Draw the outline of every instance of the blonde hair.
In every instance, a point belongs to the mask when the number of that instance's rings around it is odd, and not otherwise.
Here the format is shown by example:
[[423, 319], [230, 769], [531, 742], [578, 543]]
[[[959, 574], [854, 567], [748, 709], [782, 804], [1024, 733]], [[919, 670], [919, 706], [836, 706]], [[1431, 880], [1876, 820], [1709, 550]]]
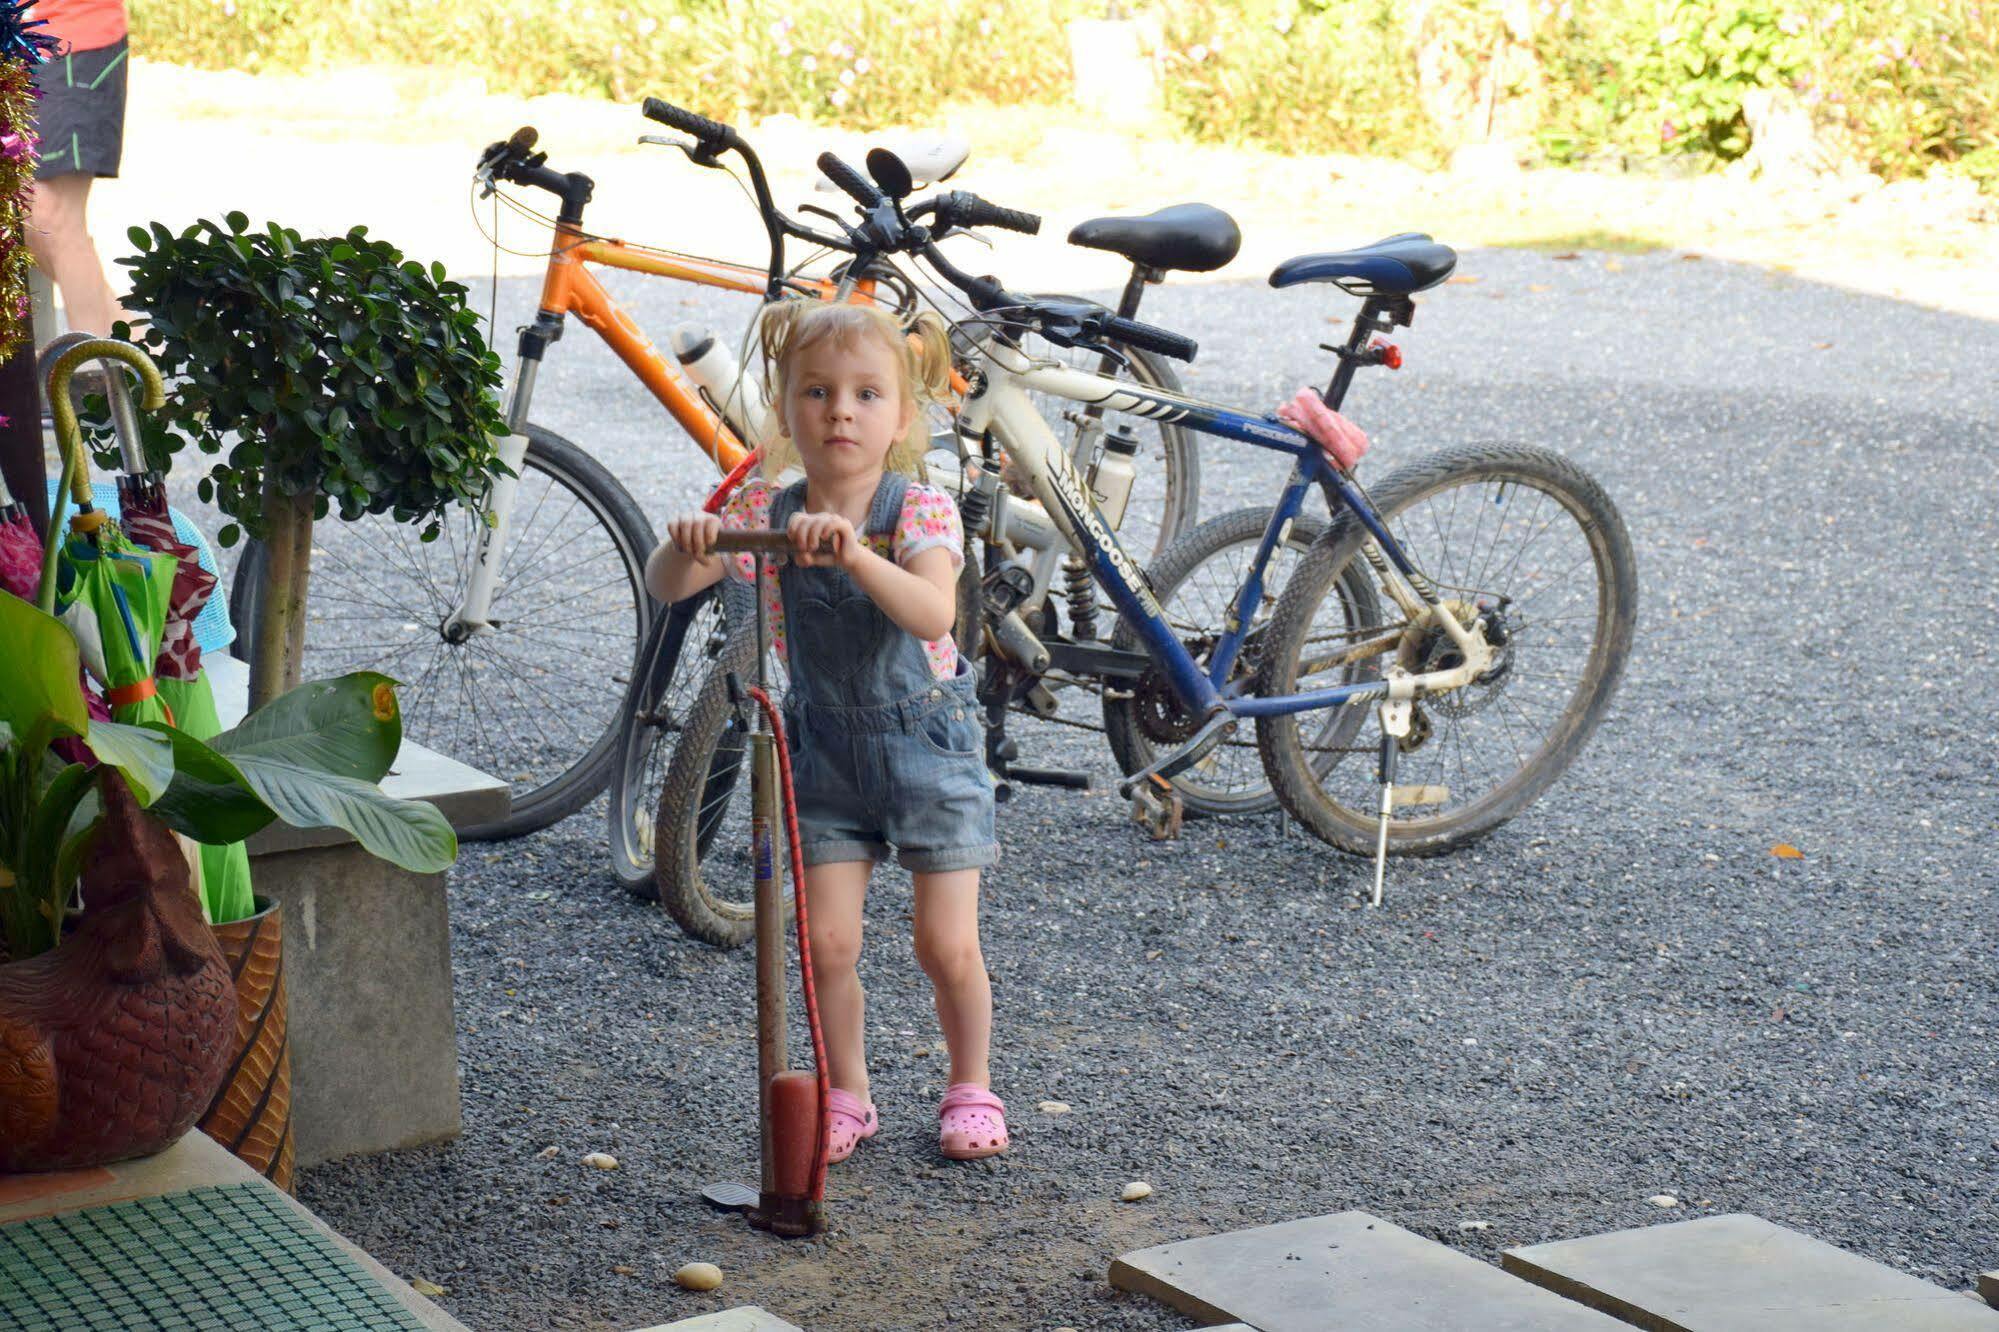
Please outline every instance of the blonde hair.
[[[892, 444], [884, 464], [887, 468], [922, 477], [922, 457], [929, 447], [930, 429], [924, 408], [949, 395], [952, 363], [949, 336], [943, 321], [932, 312], [922, 311], [906, 326], [882, 306], [795, 299], [767, 307], [758, 334], [765, 365], [765, 401], [783, 420], [787, 372], [797, 356], [809, 348], [830, 341], [846, 350], [871, 337], [896, 352], [903, 402], [912, 408], [911, 424], [903, 438]], [[799, 459], [788, 434], [780, 433], [767, 448], [762, 469], [773, 479]]]

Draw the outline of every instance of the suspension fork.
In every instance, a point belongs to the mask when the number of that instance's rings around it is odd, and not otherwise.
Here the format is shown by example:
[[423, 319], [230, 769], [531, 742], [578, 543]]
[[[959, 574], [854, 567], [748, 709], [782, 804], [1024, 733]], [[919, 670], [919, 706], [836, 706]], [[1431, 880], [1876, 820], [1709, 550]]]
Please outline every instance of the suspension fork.
[[522, 328], [506, 420], [508, 433], [495, 441], [495, 451], [500, 464], [479, 513], [481, 517], [461, 601], [441, 626], [444, 637], [453, 644], [492, 630], [490, 608], [505, 554], [519, 477], [529, 445], [525, 430], [539, 368], [549, 344], [561, 338], [564, 316], [544, 308], [532, 324]]

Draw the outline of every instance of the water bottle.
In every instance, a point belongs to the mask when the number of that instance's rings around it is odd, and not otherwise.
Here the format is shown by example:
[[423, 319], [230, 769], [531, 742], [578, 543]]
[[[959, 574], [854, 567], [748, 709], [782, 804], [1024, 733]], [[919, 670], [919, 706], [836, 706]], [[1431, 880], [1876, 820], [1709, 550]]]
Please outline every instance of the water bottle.
[[756, 378], [745, 375], [730, 346], [704, 326], [684, 323], [671, 330], [670, 343], [682, 369], [695, 386], [705, 401], [736, 428], [747, 446], [760, 446], [769, 443], [774, 433], [770, 413], [762, 398], [762, 385]]
[[1135, 457], [1140, 443], [1128, 425], [1120, 421], [1104, 438], [1103, 450], [1091, 478], [1091, 487], [1096, 504], [1107, 527], [1114, 531], [1120, 527], [1137, 471]]

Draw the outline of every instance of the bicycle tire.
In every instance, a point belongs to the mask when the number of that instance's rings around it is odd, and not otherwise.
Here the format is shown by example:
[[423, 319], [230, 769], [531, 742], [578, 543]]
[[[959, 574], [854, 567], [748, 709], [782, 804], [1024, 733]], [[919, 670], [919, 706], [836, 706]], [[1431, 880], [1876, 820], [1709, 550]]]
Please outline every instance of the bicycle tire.
[[[1435, 741], [1428, 759], [1448, 772], [1451, 738], [1439, 730], [1438, 717], [1456, 730], [1458, 770], [1468, 788], [1473, 767], [1504, 735], [1520, 766], [1501, 775], [1490, 792], [1439, 814], [1390, 819], [1388, 848], [1393, 854], [1423, 856], [1457, 850], [1489, 834], [1535, 801], [1573, 762], [1606, 713], [1628, 660], [1636, 621], [1637, 564], [1622, 517], [1603, 489], [1574, 463], [1548, 450], [1505, 444], [1455, 447], [1404, 465], [1373, 489], [1375, 508], [1421, 568], [1425, 527], [1418, 523], [1405, 541], [1403, 526], [1423, 501], [1458, 487], [1494, 485], [1492, 508], [1504, 508], [1508, 485], [1543, 495], [1532, 514], [1494, 517], [1494, 540], [1513, 523], [1525, 528], [1552, 498], [1556, 511], [1519, 546], [1510, 563], [1493, 569], [1494, 554], [1463, 556], [1468, 581], [1425, 567], [1442, 588], [1476, 594], [1502, 591], [1499, 581], [1528, 591], [1507, 604], [1513, 625], [1499, 664], [1478, 683], [1418, 700], [1429, 738], [1405, 747], [1398, 784], [1423, 785], [1411, 762]], [[1563, 700], [1543, 743], [1526, 758], [1500, 704], [1512, 697], [1516, 714], [1544, 674], [1530, 668], [1553, 661], [1547, 626], [1585, 617], [1549, 615], [1562, 601], [1522, 615], [1551, 584], [1531, 584], [1549, 548], [1537, 552], [1532, 570], [1520, 571], [1524, 557], [1564, 513], [1576, 523], [1576, 555], [1597, 573], [1593, 624], [1573, 693]], [[1330, 795], [1309, 769], [1295, 716], [1258, 721], [1258, 742], [1273, 788], [1287, 812], [1321, 839], [1355, 855], [1374, 854], [1380, 810], [1373, 762], [1355, 774], [1354, 799], [1345, 803]], [[1293, 693], [1314, 610], [1335, 576], [1359, 561], [1367, 530], [1344, 510], [1293, 574], [1273, 620], [1262, 693]], [[1475, 752], [1466, 738], [1473, 720], [1490, 712], [1499, 722], [1478, 732], [1483, 748]], [[1437, 546], [1448, 547], [1444, 515], [1432, 513]], [[1477, 539], [1487, 519], [1482, 500], [1474, 496]], [[1448, 522], [1455, 531], [1461, 494], [1453, 501]]]
[[[1157, 599], [1182, 632], [1181, 640], [1205, 668], [1208, 649], [1219, 634], [1274, 511], [1270, 506], [1240, 509], [1208, 520], [1175, 543], [1146, 573]], [[1278, 802], [1263, 771], [1254, 738], [1238, 735], [1173, 782], [1188, 816], [1250, 815], [1273, 810]], [[1104, 691], [1103, 712], [1106, 737], [1124, 776], [1141, 770], [1173, 747], [1172, 738], [1159, 729], [1169, 714], [1147, 720], [1152, 711], [1175, 706], [1161, 676], [1151, 672], [1138, 687]], [[1232, 679], [1251, 681], [1256, 676], [1271, 616], [1291, 569], [1325, 530], [1326, 520], [1301, 513], [1266, 567], [1263, 600], [1241, 649]], [[1342, 587], [1362, 619], [1376, 614], [1373, 584], [1355, 569]], [[1110, 645], [1121, 651], [1143, 650], [1135, 623], [1121, 616]], [[1207, 585], [1197, 607], [1190, 610], [1182, 597], [1199, 581]], [[1202, 578], [1209, 568], [1220, 574]]]
[[[747, 608], [747, 588], [741, 598], [731, 598], [725, 585], [717, 584], [656, 614], [621, 709], [620, 730], [607, 789], [607, 844], [614, 878], [637, 898], [657, 901], [653, 847], [655, 815], [674, 741], [706, 668], [695, 664], [711, 662], [724, 644], [731, 619]], [[683, 661], [690, 644], [699, 655]]]
[[[653, 611], [644, 591], [644, 563], [656, 541], [651, 526], [630, 494], [594, 457], [562, 437], [531, 422], [516, 502], [516, 520], [490, 613], [496, 630], [453, 645], [441, 633], [442, 617], [458, 604], [463, 574], [437, 568], [448, 558], [461, 570], [469, 556], [470, 512], [451, 515], [445, 536], [425, 547], [388, 514], [317, 525], [303, 676], [308, 679], [366, 667], [395, 675], [413, 654], [428, 667], [399, 691], [405, 737], [514, 783], [510, 812], [501, 819], [459, 829], [460, 841], [505, 840], [543, 828], [576, 811], [606, 787], [619, 733], [620, 706]], [[239, 654], [248, 660], [257, 637], [266, 549], [253, 541], [238, 564], [230, 594]], [[574, 595], [583, 605], [574, 624], [535, 614], [526, 593], [615, 559], [619, 569]], [[558, 569], [538, 566], [580, 544], [585, 553]], [[457, 693], [440, 670], [449, 659], [456, 668]]]

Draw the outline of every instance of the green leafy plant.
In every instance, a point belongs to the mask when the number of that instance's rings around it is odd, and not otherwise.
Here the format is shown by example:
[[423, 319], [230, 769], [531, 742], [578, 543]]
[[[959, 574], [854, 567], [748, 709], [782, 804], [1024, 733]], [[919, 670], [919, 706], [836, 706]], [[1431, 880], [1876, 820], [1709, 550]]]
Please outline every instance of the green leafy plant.
[[0, 924], [12, 959], [27, 958], [56, 945], [81, 863], [97, 830], [101, 809], [90, 768], [57, 755], [55, 742], [72, 736], [87, 744], [100, 763], [116, 768], [144, 806], [169, 826], [197, 841], [219, 844], [243, 840], [276, 819], [298, 827], [342, 827], [371, 853], [418, 873], [443, 870], [457, 857], [456, 835], [433, 805], [391, 798], [378, 787], [401, 743], [401, 728], [392, 681], [367, 671], [299, 687], [205, 743], [163, 723], [130, 726], [89, 719], [79, 681], [76, 639], [62, 622], [12, 595], [0, 594], [0, 637], [11, 649], [0, 661]]
[[243, 213], [230, 213], [222, 226], [205, 219], [176, 234], [158, 224], [129, 232], [138, 253], [120, 261], [133, 273], [127, 304], [150, 317], [141, 341], [172, 385], [165, 409], [141, 421], [149, 462], [163, 471], [188, 443], [217, 458], [200, 484], [200, 494], [234, 520], [217, 534], [225, 547], [245, 531], [266, 541], [272, 555], [251, 689], [253, 707], [296, 684], [314, 521], [336, 510], [344, 519], [388, 511], [433, 538], [447, 509], [481, 500], [498, 465], [492, 439], [505, 429], [494, 395], [501, 381], [498, 359], [484, 342], [462, 285], [447, 281], [441, 265], [421, 266], [358, 227], [344, 236], [307, 239], [276, 224], [252, 232]]

